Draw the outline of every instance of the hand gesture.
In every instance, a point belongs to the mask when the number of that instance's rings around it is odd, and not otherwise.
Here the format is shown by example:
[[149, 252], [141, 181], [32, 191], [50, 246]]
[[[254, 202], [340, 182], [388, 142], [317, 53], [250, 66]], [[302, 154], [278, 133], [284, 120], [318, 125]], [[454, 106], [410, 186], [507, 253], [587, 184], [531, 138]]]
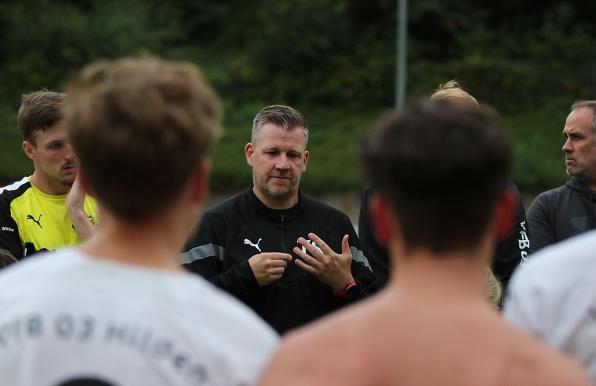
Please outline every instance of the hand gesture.
[[291, 255], [285, 253], [271, 252], [267, 252], [265, 253], [261, 253], [254, 255], [248, 260], [249, 264], [258, 283], [261, 286], [269, 284], [281, 278], [284, 272], [288, 262], [292, 259]]
[[85, 193], [81, 187], [78, 175], [77, 175], [65, 200], [65, 205], [75, 230], [79, 236], [80, 241], [86, 240], [92, 236], [94, 232], [94, 227], [84, 210]]
[[66, 198], [65, 203], [67, 209], [70, 214], [75, 213], [79, 211], [84, 211], [84, 204], [85, 194], [83, 190], [80, 185], [78, 174], [75, 178], [73, 183]]
[[[315, 233], [309, 233], [308, 236], [311, 242], [301, 237], [297, 241], [303, 248], [294, 247], [293, 252], [297, 254], [300, 258], [295, 260], [295, 264], [301, 268], [311, 273], [324, 283], [331, 287], [335, 291], [340, 291], [344, 289], [347, 284], [354, 280], [351, 271], [351, 265], [352, 257], [348, 241], [348, 234], [344, 235], [342, 242], [342, 248], [341, 255], [335, 252], [321, 239]], [[307, 254], [303, 250], [308, 252]], [[314, 246], [311, 241], [315, 244]]]

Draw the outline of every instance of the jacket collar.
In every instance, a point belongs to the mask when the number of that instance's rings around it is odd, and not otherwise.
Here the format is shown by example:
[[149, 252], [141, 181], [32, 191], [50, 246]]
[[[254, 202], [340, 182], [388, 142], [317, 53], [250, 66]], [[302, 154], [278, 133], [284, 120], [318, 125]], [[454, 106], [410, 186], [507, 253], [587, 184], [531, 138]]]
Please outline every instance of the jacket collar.
[[596, 192], [592, 191], [590, 188], [577, 178], [573, 178], [572, 180], [567, 182], [566, 185], [569, 189], [573, 190], [579, 193], [580, 200], [585, 210], [587, 217], [587, 225], [586, 230], [592, 229], [596, 229], [596, 216], [594, 203], [596, 198]]
[[575, 191], [584, 193], [588, 194], [592, 193], [591, 189], [579, 179], [574, 177], [566, 183], [566, 186], [571, 189]]
[[302, 205], [303, 199], [302, 193], [298, 190], [298, 200], [296, 204], [292, 207], [287, 209], [272, 209], [266, 206], [256, 195], [253, 190], [253, 186], [251, 186], [246, 193], [250, 201], [255, 207], [260, 215], [266, 216], [278, 219], [282, 216], [284, 216], [284, 218], [289, 220], [295, 217], [300, 211]]

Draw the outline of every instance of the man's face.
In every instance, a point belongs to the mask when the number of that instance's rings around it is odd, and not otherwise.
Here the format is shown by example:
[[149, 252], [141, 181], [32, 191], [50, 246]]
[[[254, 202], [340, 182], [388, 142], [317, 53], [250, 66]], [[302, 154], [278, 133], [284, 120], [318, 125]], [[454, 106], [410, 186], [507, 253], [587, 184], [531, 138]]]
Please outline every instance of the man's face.
[[245, 152], [248, 164], [253, 168], [253, 181], [255, 192], [260, 199], [265, 201], [266, 205], [275, 208], [283, 208], [293, 205], [297, 196], [301, 175], [306, 169], [308, 158], [308, 151], [306, 151], [305, 136], [302, 128], [285, 129], [272, 123], [264, 123], [253, 142], [246, 145]]
[[565, 140], [562, 150], [565, 154], [566, 171], [569, 175], [574, 176], [589, 184], [596, 182], [596, 143], [592, 126], [593, 113], [591, 109], [587, 107], [581, 107], [572, 111], [567, 118], [563, 132]]
[[33, 143], [29, 141], [24, 141], [23, 147], [27, 156], [33, 160], [36, 172], [44, 183], [58, 190], [65, 190], [67, 193], [76, 176], [77, 172], [77, 162], [67, 137], [66, 128], [62, 122], [58, 122], [57, 124], [45, 130], [36, 131], [33, 135]]

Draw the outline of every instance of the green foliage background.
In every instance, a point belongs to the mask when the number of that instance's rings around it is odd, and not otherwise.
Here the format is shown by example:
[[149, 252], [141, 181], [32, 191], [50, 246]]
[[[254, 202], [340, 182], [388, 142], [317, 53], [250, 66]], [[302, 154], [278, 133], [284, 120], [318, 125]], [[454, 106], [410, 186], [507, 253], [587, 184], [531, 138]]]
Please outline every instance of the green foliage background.
[[[215, 151], [213, 185], [217, 189], [235, 190], [247, 186], [249, 177], [242, 150], [249, 137], [252, 116], [265, 104], [292, 104], [304, 113], [311, 129], [311, 163], [302, 184], [306, 190], [324, 192], [358, 187], [362, 182], [357, 162], [357, 145], [362, 132], [393, 105], [395, 61], [396, 0], [252, 0], [172, 0], [167, 2], [134, 0], [25, 0], [0, 4], [0, 180], [9, 181], [31, 172], [31, 164], [22, 154], [15, 116], [23, 93], [41, 88], [62, 90], [69, 76], [91, 61], [150, 52], [170, 59], [186, 60], [198, 64], [219, 93], [225, 106], [225, 134]], [[427, 96], [439, 84], [454, 78], [480, 100], [500, 110], [513, 138], [517, 157], [513, 180], [524, 190], [538, 191], [560, 184], [565, 178], [561, 156], [561, 130], [570, 104], [577, 99], [595, 99], [596, 84], [596, 31], [592, 19], [596, 12], [596, 2], [508, 0], [490, 3], [467, 0], [419, 0], [409, 2], [408, 93], [410, 99]]]

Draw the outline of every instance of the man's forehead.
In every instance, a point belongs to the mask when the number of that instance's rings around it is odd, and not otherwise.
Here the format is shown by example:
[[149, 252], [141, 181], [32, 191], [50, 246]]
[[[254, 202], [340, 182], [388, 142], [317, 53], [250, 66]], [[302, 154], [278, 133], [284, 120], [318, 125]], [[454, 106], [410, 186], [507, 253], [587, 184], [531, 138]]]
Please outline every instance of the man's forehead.
[[304, 130], [302, 127], [296, 127], [288, 129], [277, 125], [273, 123], [266, 123], [261, 128], [255, 137], [254, 141], [254, 145], [268, 147], [279, 147], [296, 146], [304, 149], [306, 140]]
[[66, 128], [63, 122], [59, 122], [54, 125], [48, 128], [37, 130], [33, 133], [34, 139], [38, 142], [43, 142], [45, 143], [58, 140], [59, 141], [63, 141], [67, 139], [67, 133]]
[[565, 123], [564, 131], [591, 130], [594, 117], [592, 109], [585, 107], [581, 107], [572, 111], [568, 116]]

